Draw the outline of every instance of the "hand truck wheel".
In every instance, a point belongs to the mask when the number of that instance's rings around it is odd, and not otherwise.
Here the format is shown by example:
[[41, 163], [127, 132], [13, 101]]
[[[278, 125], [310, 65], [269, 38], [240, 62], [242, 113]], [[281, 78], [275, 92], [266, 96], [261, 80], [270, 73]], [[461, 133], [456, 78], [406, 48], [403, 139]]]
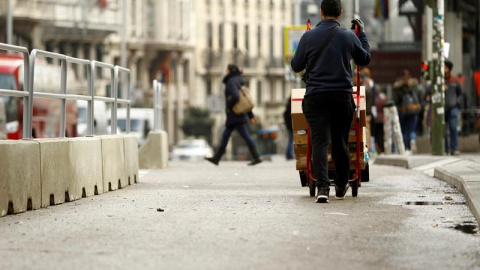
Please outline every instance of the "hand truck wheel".
[[309, 181], [309, 193], [311, 197], [314, 197], [316, 192], [316, 181], [315, 181], [311, 179], [307, 180]]
[[350, 184], [352, 191], [352, 197], [357, 197], [358, 195], [358, 189], [359, 187], [358, 178], [350, 182]]

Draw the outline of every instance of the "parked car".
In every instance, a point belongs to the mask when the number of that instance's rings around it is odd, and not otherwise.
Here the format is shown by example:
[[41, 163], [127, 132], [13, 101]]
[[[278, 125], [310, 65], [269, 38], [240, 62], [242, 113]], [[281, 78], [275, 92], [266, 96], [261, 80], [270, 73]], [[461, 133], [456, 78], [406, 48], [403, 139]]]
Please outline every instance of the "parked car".
[[[130, 133], [137, 137], [139, 146], [143, 145], [150, 130], [154, 129], [154, 112], [152, 108], [130, 108]], [[118, 128], [122, 133], [126, 133], [126, 115], [127, 113], [126, 108], [118, 108], [117, 113], [117, 124]]]
[[206, 157], [213, 157], [213, 150], [205, 140], [201, 139], [186, 139], [178, 142], [176, 146], [172, 150], [170, 154], [170, 159], [173, 161], [202, 161]]

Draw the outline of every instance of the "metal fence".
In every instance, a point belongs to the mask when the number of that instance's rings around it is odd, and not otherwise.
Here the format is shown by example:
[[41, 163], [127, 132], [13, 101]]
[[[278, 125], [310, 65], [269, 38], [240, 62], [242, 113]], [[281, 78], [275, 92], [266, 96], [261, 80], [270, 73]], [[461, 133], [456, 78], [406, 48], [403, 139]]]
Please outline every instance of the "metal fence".
[[[127, 106], [127, 118], [126, 133], [130, 133], [130, 110], [131, 104], [130, 73], [129, 69], [101, 62], [75, 58], [55, 53], [35, 49], [29, 54], [28, 49], [8, 44], [0, 43], [0, 50], [22, 53], [24, 57], [24, 87], [23, 91], [16, 90], [0, 89], [0, 95], [19, 97], [23, 97], [24, 101], [23, 116], [23, 139], [32, 139], [32, 133], [33, 101], [34, 97], [57, 99], [61, 99], [60, 138], [65, 138], [66, 100], [84, 100], [88, 102], [87, 113], [87, 136], [94, 136], [94, 104], [95, 100], [112, 103], [111, 116], [111, 134], [116, 134], [117, 128], [117, 112], [118, 104], [123, 104]], [[60, 93], [34, 92], [35, 70], [35, 62], [37, 56], [41, 56], [59, 60], [61, 68], [61, 86]], [[79, 65], [83, 65], [87, 67], [88, 95], [81, 95], [67, 94], [67, 63], [71, 63]], [[110, 97], [95, 96], [95, 70], [97, 67], [111, 69], [111, 81], [112, 89]], [[119, 72], [126, 73], [128, 92], [128, 99], [118, 99]]]
[[154, 99], [154, 130], [157, 131], [163, 130], [163, 99], [162, 88], [162, 84], [156, 80], [153, 81]]

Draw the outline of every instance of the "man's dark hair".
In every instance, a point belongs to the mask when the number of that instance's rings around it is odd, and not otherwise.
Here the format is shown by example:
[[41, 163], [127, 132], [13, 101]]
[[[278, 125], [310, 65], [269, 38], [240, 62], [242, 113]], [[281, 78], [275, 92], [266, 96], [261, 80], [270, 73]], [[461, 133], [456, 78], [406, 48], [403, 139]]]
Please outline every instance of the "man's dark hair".
[[453, 61], [452, 63], [449, 59], [445, 59], [444, 64], [448, 67], [451, 72], [453, 68]]
[[341, 12], [342, 8], [341, 0], [323, 0], [321, 4], [321, 9], [323, 12], [324, 16], [329, 17], [339, 17]]

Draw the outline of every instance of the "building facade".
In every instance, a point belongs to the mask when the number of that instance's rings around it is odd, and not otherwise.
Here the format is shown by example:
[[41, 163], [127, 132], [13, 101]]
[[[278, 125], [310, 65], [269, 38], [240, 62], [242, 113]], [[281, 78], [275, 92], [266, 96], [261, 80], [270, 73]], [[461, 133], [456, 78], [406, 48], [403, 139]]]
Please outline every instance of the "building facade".
[[197, 60], [195, 66], [195, 80], [196, 106], [204, 106], [210, 109], [216, 120], [213, 143], [218, 143], [225, 118], [224, 105], [224, 87], [222, 81], [226, 67], [229, 63], [234, 63], [243, 68], [243, 74], [247, 84], [251, 89], [255, 102], [254, 113], [259, 120], [263, 129], [279, 129], [283, 122], [283, 112], [292, 84], [285, 79], [285, 65], [283, 57], [283, 27], [292, 25], [292, 7], [291, 0], [198, 0], [194, 2], [197, 19], [195, 32], [197, 36], [195, 50], [195, 56]]

